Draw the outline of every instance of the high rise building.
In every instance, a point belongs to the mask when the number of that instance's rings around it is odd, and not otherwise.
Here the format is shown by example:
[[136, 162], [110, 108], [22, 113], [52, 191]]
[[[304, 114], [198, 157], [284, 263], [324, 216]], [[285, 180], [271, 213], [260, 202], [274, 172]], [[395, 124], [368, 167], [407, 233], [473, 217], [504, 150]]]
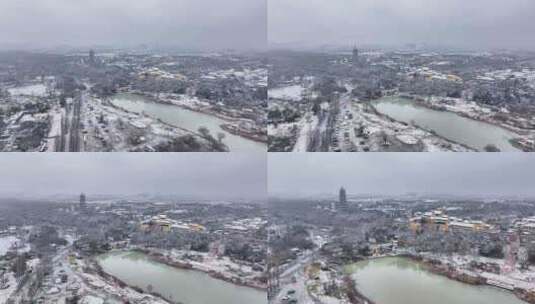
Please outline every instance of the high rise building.
[[339, 191], [339, 199], [336, 210], [341, 211], [347, 210], [348, 206], [347, 202], [346, 191], [342, 186]]
[[352, 65], [355, 67], [359, 65], [359, 51], [357, 47], [356, 46], [353, 48], [352, 55]]
[[79, 202], [80, 209], [84, 210], [85, 209], [87, 208], [86, 196], [83, 192], [82, 194], [81, 192]]
[[96, 63], [95, 54], [94, 50], [91, 49], [89, 52], [89, 62], [90, 64], [94, 64]]

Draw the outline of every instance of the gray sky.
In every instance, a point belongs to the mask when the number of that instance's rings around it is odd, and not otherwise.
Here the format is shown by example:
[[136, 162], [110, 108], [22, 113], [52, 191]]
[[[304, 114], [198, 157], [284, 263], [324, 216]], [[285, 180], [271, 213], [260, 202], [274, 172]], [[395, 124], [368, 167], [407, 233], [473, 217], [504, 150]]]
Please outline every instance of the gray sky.
[[0, 4], [0, 46], [23, 45], [29, 47], [55, 47], [59, 45], [81, 46], [96, 45], [109, 45], [116, 46], [146, 44], [150, 45], [177, 46], [184, 48], [197, 48], [210, 49], [229, 48], [238, 49], [242, 48], [253, 49], [266, 47], [266, 0], [98, 0], [2, 0]]
[[355, 43], [361, 44], [402, 45], [409, 43], [423, 43], [472, 48], [496, 48], [509, 47], [535, 50], [535, 1], [531, 0], [328, 0], [268, 0], [268, 37], [270, 44], [282, 44], [295, 43], [308, 46], [317, 46], [327, 44], [351, 46]]
[[28, 196], [66, 194], [77, 194], [83, 191], [89, 194], [176, 194], [180, 196], [215, 199], [224, 199], [237, 198], [266, 200], [266, 154], [240, 153], [81, 153], [36, 154], [32, 153], [3, 153], [0, 158], [0, 195], [24, 194]]
[[301, 154], [271, 153], [268, 157], [269, 162], [268, 173], [268, 191], [270, 196], [290, 196], [295, 197], [328, 194], [336, 195], [340, 186], [344, 186], [350, 194], [405, 194], [411, 192], [424, 194], [477, 195], [504, 195], [535, 196], [535, 154], [507, 153], [313, 153]]

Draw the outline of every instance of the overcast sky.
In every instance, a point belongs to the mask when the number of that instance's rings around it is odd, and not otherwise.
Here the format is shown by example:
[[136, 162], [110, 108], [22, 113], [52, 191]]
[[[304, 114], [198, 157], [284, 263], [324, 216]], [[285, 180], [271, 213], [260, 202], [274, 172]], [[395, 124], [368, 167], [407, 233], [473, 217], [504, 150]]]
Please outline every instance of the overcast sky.
[[344, 186], [350, 195], [363, 194], [404, 194], [412, 192], [423, 194], [474, 195], [535, 196], [535, 154], [507, 153], [306, 153], [271, 153], [268, 157], [269, 161], [268, 174], [268, 191], [271, 196], [306, 197], [322, 194], [331, 194], [335, 197], [340, 186]]
[[403, 45], [407, 43], [423, 43], [449, 46], [475, 48], [523, 48], [535, 50], [535, 1], [531, 0], [328, 0], [268, 0], [268, 35], [270, 44], [283, 44], [294, 43], [310, 46], [329, 44], [350, 46], [355, 44]]
[[88, 195], [95, 194], [175, 194], [179, 196], [214, 199], [245, 198], [243, 199], [266, 199], [266, 154], [242, 153], [121, 153], [69, 153], [47, 154], [21, 153], [5, 153], [0, 158], [0, 195], [5, 196], [16, 194], [24, 194], [28, 196], [64, 194], [77, 194], [85, 191]]
[[107, 45], [116, 46], [146, 44], [152, 46], [177, 46], [185, 48], [221, 49], [219, 48], [248, 49], [256, 49], [265, 47], [266, 39], [266, 0], [111, 0], [1, 0], [0, 5], [0, 46], [24, 45], [30, 47], [55, 47], [59, 45], [81, 46], [96, 45]]

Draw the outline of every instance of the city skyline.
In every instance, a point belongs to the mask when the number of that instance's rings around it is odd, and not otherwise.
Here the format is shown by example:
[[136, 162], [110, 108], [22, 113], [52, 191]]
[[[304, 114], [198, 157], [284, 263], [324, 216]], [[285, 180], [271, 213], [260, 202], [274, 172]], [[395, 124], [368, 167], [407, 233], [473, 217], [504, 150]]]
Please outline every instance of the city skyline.
[[241, 49], [249, 50], [264, 49], [266, 41], [266, 17], [265, 0], [233, 0], [222, 2], [217, 2], [206, 0], [180, 0], [176, 1], [162, 0], [135, 2], [123, 0], [100, 0], [88, 2], [57, 0], [45, 0], [43, 1], [4, 1], [0, 3], [0, 43], [7, 49], [14, 48], [29, 49], [65, 47], [87, 47], [98, 45], [117, 47], [136, 47], [140, 45], [147, 45], [153, 47], [202, 50]]
[[364, 195], [403, 196], [409, 194], [436, 196], [447, 195], [451, 196], [506, 197], [534, 197], [535, 193], [530, 184], [535, 177], [535, 158], [529, 154], [488, 154], [466, 153], [449, 155], [445, 158], [441, 153], [436, 154], [402, 153], [374, 153], [370, 154], [354, 153], [333, 154], [325, 153], [315, 153], [306, 155], [286, 154], [269, 154], [268, 159], [268, 192], [271, 197], [290, 197], [298, 198], [320, 196], [337, 196], [340, 186], [346, 190], [348, 196]]
[[474, 1], [404, 0], [400, 1], [380, 0], [350, 1], [345, 0], [328, 2], [317, 0], [308, 1], [302, 0], [289, 1], [279, 0], [268, 1], [268, 39], [271, 47], [311, 48], [334, 46], [352, 47], [354, 43], [375, 46], [404, 46], [408, 44], [425, 44], [436, 47], [448, 47], [474, 49], [495, 49], [500, 48], [534, 50], [535, 44], [531, 38], [535, 13], [535, 2], [527, 0], [500, 1], [494, 0], [489, 1], [479, 0]]
[[9, 175], [0, 177], [0, 196], [6, 197], [23, 195], [29, 197], [64, 195], [78, 196], [82, 191], [87, 195], [129, 195], [149, 194], [156, 195], [174, 195], [185, 198], [212, 199], [217, 200], [238, 199], [264, 200], [266, 196], [265, 164], [265, 156], [261, 154], [246, 154], [242, 153], [224, 154], [215, 154], [210, 157], [195, 153], [167, 154], [163, 157], [157, 154], [98, 153], [82, 154], [56, 154], [52, 155], [32, 154], [27, 155], [14, 153], [4, 155], [0, 160], [0, 165]]

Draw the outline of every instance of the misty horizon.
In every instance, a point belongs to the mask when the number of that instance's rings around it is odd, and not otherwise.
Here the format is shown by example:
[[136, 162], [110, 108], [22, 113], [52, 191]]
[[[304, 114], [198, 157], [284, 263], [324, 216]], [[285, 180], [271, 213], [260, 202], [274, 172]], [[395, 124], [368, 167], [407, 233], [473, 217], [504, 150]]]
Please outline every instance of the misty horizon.
[[293, 1], [273, 0], [268, 3], [268, 46], [291, 45], [312, 48], [327, 46], [375, 45], [384, 46], [403, 46], [409, 44], [424, 45], [476, 50], [501, 49], [535, 50], [535, 43], [532, 38], [535, 16], [535, 2], [528, 0], [499, 1], [495, 0], [488, 1], [480, 0], [473, 1], [405, 0], [400, 1], [382, 0], [347, 1], [297, 0]]
[[63, 0], [44, 0], [36, 3], [29, 1], [5, 1], [0, 4], [0, 47], [4, 50], [53, 50], [59, 48], [107, 48], [128, 49], [146, 47], [154, 49], [208, 51], [233, 50], [265, 50], [271, 48], [312, 48], [364, 46], [379, 47], [400, 47], [411, 45], [468, 50], [535, 50], [535, 42], [531, 39], [535, 17], [535, 2], [529, 0], [491, 1], [477, 0], [473, 1], [405, 0], [394, 2], [390, 0], [339, 1], [303, 0], [286, 1], [282, 0], [233, 0], [222, 2], [207, 0], [159, 0], [135, 3], [124, 0], [98, 0], [88, 3]]
[[[355, 193], [347, 192], [348, 199], [364, 200], [379, 199], [389, 199], [408, 200], [406, 201], [423, 199], [428, 200], [454, 199], [495, 200], [514, 200], [535, 199], [535, 194], [526, 195], [506, 194], [494, 194], [480, 193], [462, 194], [434, 192], [427, 193], [423, 192], [413, 192], [384, 194], [379, 192], [373, 193], [367, 193], [363, 192], [359, 193]], [[347, 191], [348, 189], [347, 185], [341, 185], [341, 186], [330, 192], [311, 194], [298, 194], [294, 195], [288, 194], [273, 194], [268, 196], [268, 200], [305, 200], [338, 200], [339, 192], [340, 187], [344, 187]]]
[[14, 153], [5, 155], [0, 161], [0, 165], [7, 174], [0, 177], [0, 197], [10, 197], [22, 194], [26, 197], [48, 197], [56, 195], [79, 195], [82, 191], [88, 195], [122, 195], [127, 196], [145, 194], [156, 196], [172, 196], [196, 199], [219, 200], [239, 199], [264, 200], [266, 196], [266, 182], [265, 175], [266, 167], [265, 156], [261, 154], [234, 153], [230, 154], [211, 154], [209, 158], [203, 153], [169, 153], [164, 155], [145, 153], [111, 153], [55, 154], [51, 155], [37, 154], [22, 154]]
[[446, 157], [442, 154], [399, 153], [343, 154], [315, 153], [294, 155], [276, 154], [269, 155], [268, 192], [270, 197], [306, 197], [321, 196], [329, 193], [336, 197], [339, 188], [343, 186], [347, 191], [348, 196], [361, 195], [401, 196], [413, 193], [417, 195], [438, 196], [442, 195], [471, 197], [535, 197], [535, 191], [531, 184], [535, 177], [535, 155], [509, 153], [503, 154], [482, 154], [472, 153], [450, 154]]
[[134, 2], [123, 0], [99, 0], [88, 2], [61, 0], [44, 0], [42, 1], [3, 1], [0, 5], [0, 45], [4, 49], [50, 49], [62, 46], [77, 47], [108, 46], [121, 48], [143, 45], [154, 47], [205, 50], [219, 50], [223, 49], [252, 50], [265, 48], [266, 40], [266, 5], [264, 0], [233, 0], [222, 2], [216, 2], [208, 0], [160, 0], [140, 2]]

